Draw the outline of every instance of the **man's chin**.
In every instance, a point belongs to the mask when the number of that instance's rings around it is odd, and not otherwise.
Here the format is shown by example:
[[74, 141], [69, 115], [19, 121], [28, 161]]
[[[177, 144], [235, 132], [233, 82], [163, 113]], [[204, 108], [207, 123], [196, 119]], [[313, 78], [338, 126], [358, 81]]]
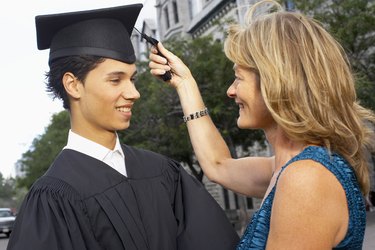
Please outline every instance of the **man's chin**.
[[119, 126], [117, 130], [119, 131], [128, 129], [130, 126], [130, 121], [128, 122], [127, 123], [122, 125], [123, 126]]

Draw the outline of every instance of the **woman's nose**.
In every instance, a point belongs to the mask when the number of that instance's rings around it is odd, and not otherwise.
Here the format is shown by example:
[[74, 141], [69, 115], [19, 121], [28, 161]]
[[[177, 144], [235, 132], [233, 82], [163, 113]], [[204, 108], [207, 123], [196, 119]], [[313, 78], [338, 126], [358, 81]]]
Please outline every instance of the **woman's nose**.
[[235, 98], [236, 94], [236, 89], [234, 83], [232, 83], [227, 90], [227, 96], [230, 98]]

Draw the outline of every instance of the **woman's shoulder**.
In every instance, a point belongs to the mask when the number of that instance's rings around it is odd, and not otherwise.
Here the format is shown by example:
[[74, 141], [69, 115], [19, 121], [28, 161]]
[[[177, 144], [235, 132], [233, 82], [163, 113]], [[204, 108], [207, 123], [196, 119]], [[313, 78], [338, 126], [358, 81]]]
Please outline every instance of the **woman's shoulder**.
[[[296, 231], [291, 235], [301, 235], [301, 240], [311, 241], [312, 245], [314, 241], [321, 240], [331, 242], [330, 247], [339, 243], [343, 238], [347, 230], [348, 220], [348, 214], [346, 194], [341, 184], [338, 180], [335, 175], [320, 163], [310, 159], [303, 159], [293, 162], [283, 171], [278, 180], [272, 211], [272, 221], [277, 223], [271, 226], [272, 229], [283, 230], [284, 225]], [[325, 238], [320, 238], [323, 234]]]
[[312, 159], [300, 159], [289, 164], [289, 165], [283, 172], [280, 176], [278, 182], [278, 188], [286, 188], [291, 190], [289, 191], [297, 192], [308, 193], [310, 197], [324, 193], [329, 192], [327, 193], [336, 192], [342, 190], [342, 187], [336, 175], [331, 172], [325, 165], [320, 162], [316, 161]]
[[322, 147], [314, 146], [309, 146], [300, 153], [291, 159], [281, 170], [278, 177], [278, 189], [283, 188], [291, 189], [291, 191], [298, 192], [309, 192], [311, 196], [317, 194], [317, 191], [323, 192], [328, 191], [333, 191], [338, 189], [342, 189], [340, 182], [337, 177], [337, 175], [332, 169], [332, 165], [337, 165], [337, 160], [330, 154], [328, 150]]

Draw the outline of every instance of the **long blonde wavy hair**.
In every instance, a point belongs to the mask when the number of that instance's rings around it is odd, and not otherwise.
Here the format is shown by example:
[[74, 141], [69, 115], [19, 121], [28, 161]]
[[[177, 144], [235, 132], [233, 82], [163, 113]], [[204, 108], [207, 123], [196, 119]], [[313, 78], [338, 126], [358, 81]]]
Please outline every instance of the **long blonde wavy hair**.
[[367, 194], [370, 186], [368, 162], [366, 152], [374, 150], [374, 138], [373, 125], [375, 121], [375, 117], [373, 112], [363, 107], [358, 103], [355, 90], [355, 80], [347, 56], [339, 43], [316, 21], [296, 12], [285, 12], [281, 5], [271, 0], [265, 0], [252, 5], [246, 14], [244, 24], [231, 25], [228, 30], [228, 35], [225, 41], [224, 48], [227, 57], [234, 63], [253, 70], [259, 74], [261, 92], [265, 102], [274, 119], [283, 129], [292, 140], [324, 146], [330, 150], [341, 154], [353, 167], [363, 194]]

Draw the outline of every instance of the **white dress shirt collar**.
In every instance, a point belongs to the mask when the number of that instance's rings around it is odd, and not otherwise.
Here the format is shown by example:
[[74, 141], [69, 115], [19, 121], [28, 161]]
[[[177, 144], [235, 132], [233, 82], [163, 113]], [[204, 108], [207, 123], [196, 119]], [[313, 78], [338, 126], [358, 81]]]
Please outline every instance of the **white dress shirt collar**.
[[117, 134], [116, 142], [115, 146], [113, 150], [111, 150], [97, 143], [79, 135], [71, 130], [69, 130], [68, 140], [67, 144], [63, 149], [71, 149], [82, 153], [92, 157], [103, 162], [107, 164], [122, 174], [126, 176], [125, 156], [122, 149]]

